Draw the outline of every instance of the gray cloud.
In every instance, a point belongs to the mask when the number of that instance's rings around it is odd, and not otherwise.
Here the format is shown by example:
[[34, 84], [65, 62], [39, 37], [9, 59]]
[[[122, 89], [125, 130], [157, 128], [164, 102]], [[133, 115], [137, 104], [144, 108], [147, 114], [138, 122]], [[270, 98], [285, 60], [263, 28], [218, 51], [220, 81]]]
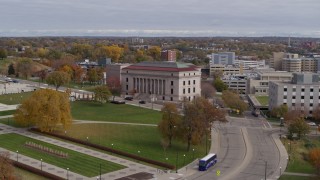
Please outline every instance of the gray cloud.
[[287, 35], [310, 36], [319, 37], [320, 25], [317, 20], [320, 16], [320, 2], [316, 0], [241, 0], [146, 0], [93, 0], [89, 1], [83, 0], [0, 0], [0, 15], [1, 19], [0, 36], [25, 35], [103, 35], [188, 35], [196, 36], [215, 35]]

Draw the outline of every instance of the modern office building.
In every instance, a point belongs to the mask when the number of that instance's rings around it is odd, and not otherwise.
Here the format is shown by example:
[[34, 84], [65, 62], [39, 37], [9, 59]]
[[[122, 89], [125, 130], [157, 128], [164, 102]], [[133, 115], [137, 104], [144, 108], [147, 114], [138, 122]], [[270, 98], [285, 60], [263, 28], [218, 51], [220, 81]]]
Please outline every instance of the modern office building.
[[318, 60], [316, 58], [308, 57], [309, 58], [304, 57], [302, 58], [301, 59], [301, 71], [304, 72], [315, 72], [315, 74], [318, 70]]
[[219, 53], [213, 53], [212, 56], [211, 63], [209, 64], [218, 64], [229, 65], [233, 65], [235, 62], [235, 52], [223, 52]]
[[139, 63], [123, 68], [121, 72], [122, 86], [122, 95], [133, 95], [137, 98], [147, 100], [154, 99], [162, 101], [176, 101], [176, 102], [184, 100], [184, 99], [191, 100], [201, 95], [201, 89], [200, 85], [201, 77], [201, 69], [195, 65], [191, 64], [176, 62], [160, 61], [162, 62], [143, 62]]
[[265, 60], [259, 60], [261, 61], [255, 60], [235, 60], [235, 65], [242, 68], [243, 70], [247, 70], [257, 68], [261, 68], [265, 67]]
[[274, 52], [273, 55], [273, 60], [272, 58], [269, 62], [269, 66], [277, 71], [282, 71], [297, 72], [301, 72], [301, 59], [299, 59], [299, 55], [297, 54], [288, 53], [280, 52]]
[[237, 76], [232, 76], [227, 78], [223, 78], [222, 81], [227, 85], [229, 90], [233, 90], [239, 93], [240, 94], [246, 94], [247, 82], [247, 76], [243, 75], [235, 75]]
[[282, 81], [291, 81], [293, 76], [292, 73], [288, 72], [280, 71], [269, 71], [265, 72], [261, 71], [259, 72], [257, 72], [257, 74], [256, 78], [252, 78], [248, 79], [247, 88], [247, 94], [264, 95], [268, 95], [269, 91], [269, 82], [272, 81], [277, 81], [275, 82]]
[[217, 71], [221, 71], [223, 75], [233, 75], [242, 74], [243, 72], [241, 68], [240, 67], [236, 67], [231, 65], [215, 64], [210, 64], [210, 76], [211, 76]]
[[282, 69], [283, 71], [292, 72], [301, 72], [302, 68], [302, 60], [299, 58], [284, 58], [282, 61]]
[[277, 82], [271, 81], [269, 84], [269, 110], [271, 110], [275, 107], [277, 107], [283, 104], [286, 104], [290, 110], [299, 110], [309, 116], [311, 116], [314, 110], [319, 107], [320, 94], [319, 91], [320, 86], [319, 79], [319, 75], [312, 73], [294, 73], [293, 78], [291, 82]]

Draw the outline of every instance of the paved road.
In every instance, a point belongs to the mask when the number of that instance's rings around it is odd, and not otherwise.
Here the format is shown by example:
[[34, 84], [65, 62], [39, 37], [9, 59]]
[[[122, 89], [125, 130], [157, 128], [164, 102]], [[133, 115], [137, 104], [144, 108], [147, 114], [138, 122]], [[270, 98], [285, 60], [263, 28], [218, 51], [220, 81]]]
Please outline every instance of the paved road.
[[[245, 118], [240, 118], [228, 117], [229, 123], [225, 124], [215, 125], [219, 129], [220, 147], [217, 151], [218, 159], [218, 163], [207, 171], [205, 172], [197, 172], [186, 179], [193, 179], [202, 180], [213, 179], [226, 180], [231, 179], [250, 180], [265, 179], [265, 172], [268, 179], [277, 179], [280, 174], [279, 166], [282, 166], [283, 170], [285, 169], [287, 163], [283, 163], [283, 156], [280, 157], [280, 152], [275, 142], [275, 138], [274, 133], [278, 133], [278, 130], [272, 129], [270, 125], [263, 119], [253, 117], [247, 113]], [[220, 176], [217, 176], [218, 169], [220, 172]], [[280, 147], [281, 143], [277, 142]]]

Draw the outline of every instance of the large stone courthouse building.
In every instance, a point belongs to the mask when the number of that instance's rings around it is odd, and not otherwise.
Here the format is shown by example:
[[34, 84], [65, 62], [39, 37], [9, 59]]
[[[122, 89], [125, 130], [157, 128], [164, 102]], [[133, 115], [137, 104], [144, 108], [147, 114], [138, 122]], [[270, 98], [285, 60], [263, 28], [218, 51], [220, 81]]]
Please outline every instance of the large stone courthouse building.
[[155, 62], [143, 62], [128, 66], [122, 69], [121, 74], [122, 90], [122, 94], [127, 95], [134, 94], [136, 98], [144, 100], [173, 101], [192, 100], [196, 97], [201, 95], [201, 91], [200, 85], [201, 77], [201, 69], [198, 67], [192, 64], [178, 62], [159, 61]]

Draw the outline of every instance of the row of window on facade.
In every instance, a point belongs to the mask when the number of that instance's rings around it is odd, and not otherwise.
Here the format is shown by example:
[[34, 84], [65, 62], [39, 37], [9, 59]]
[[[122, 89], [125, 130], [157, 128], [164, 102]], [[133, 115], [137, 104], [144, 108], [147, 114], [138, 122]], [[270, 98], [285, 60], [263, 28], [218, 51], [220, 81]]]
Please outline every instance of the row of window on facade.
[[[313, 99], [314, 97], [313, 96], [309, 96], [309, 99]], [[300, 99], [304, 99], [305, 97], [306, 96], [301, 96]], [[283, 99], [287, 99], [287, 98], [286, 94], [283, 98]], [[296, 99], [296, 96], [292, 96], [292, 99]], [[319, 98], [320, 100], [320, 95]]]
[[[311, 91], [309, 92], [314, 92], [314, 89], [312, 88], [308, 89]], [[292, 92], [296, 92], [296, 88], [294, 88], [293, 87]], [[301, 92], [305, 92], [305, 89], [303, 88], [302, 87]], [[287, 92], [287, 88], [284, 88], [284, 92]]]
[[[196, 80], [193, 80], [193, 84], [195, 85], [196, 84]], [[191, 81], [189, 79], [188, 84], [189, 85], [191, 85]], [[187, 82], [183, 81], [183, 85], [186, 85], [186, 83]], [[171, 85], [173, 85], [173, 81], [171, 81]]]
[[[304, 107], [305, 104], [303, 103], [297, 104], [298, 108], [299, 106]], [[292, 103], [291, 107], [292, 106], [295, 107], [296, 105], [296, 103]], [[312, 107], [313, 107], [313, 103], [310, 103], [309, 106]], [[286, 105], [288, 103], [283, 103]]]

